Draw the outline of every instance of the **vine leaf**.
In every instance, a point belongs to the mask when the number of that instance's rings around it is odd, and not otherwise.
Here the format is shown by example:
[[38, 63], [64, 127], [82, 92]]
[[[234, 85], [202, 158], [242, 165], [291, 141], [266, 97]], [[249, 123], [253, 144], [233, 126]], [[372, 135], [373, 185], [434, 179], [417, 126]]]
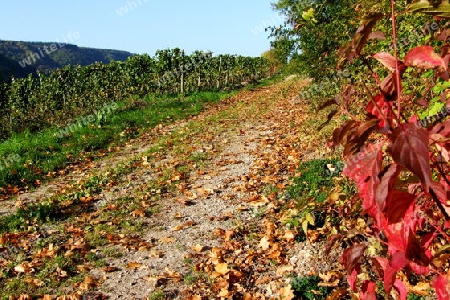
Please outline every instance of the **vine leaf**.
[[378, 209], [375, 202], [375, 191], [380, 181], [378, 175], [380, 171], [382, 163], [382, 150], [380, 145], [370, 145], [363, 148], [361, 152], [356, 155], [345, 157], [346, 166], [343, 172], [344, 175], [349, 177], [356, 182], [360, 195], [363, 200], [363, 207], [371, 216], [375, 218], [379, 217]]
[[353, 127], [358, 125], [359, 123], [353, 120], [348, 120], [338, 128], [334, 130], [333, 135], [333, 144], [336, 148], [337, 147], [343, 143], [345, 143], [345, 140], [349, 132]]
[[324, 127], [330, 123], [332, 119], [338, 112], [337, 110], [332, 110], [327, 116], [327, 120], [321, 124], [319, 126], [317, 129], [319, 131], [321, 131]]
[[364, 145], [371, 133], [376, 129], [378, 124], [378, 120], [374, 119], [361, 123], [356, 128], [356, 126], [351, 129], [347, 135], [347, 142], [344, 147], [344, 156], [353, 155], [359, 152]]
[[370, 101], [366, 107], [366, 111], [367, 111], [370, 118], [376, 118], [380, 120], [379, 125], [379, 127], [383, 128], [388, 129], [390, 120], [392, 119], [391, 106], [392, 108], [392, 102], [386, 101], [382, 94], [378, 94]]
[[444, 61], [444, 60], [439, 54], [435, 53], [431, 46], [419, 46], [410, 50], [405, 57], [405, 62], [406, 66], [412, 66], [424, 69], [432, 69], [438, 67], [440, 67], [447, 71], [447, 66]]
[[395, 129], [391, 137], [392, 143], [389, 148], [391, 155], [396, 163], [405, 167], [417, 176], [419, 177], [427, 193], [428, 192], [432, 182], [431, 175], [431, 169], [429, 161], [428, 136], [427, 130], [423, 128], [418, 128], [412, 123], [403, 123]]
[[[408, 210], [412, 211], [411, 206], [414, 202], [415, 196], [406, 192], [400, 191], [391, 191], [391, 192], [386, 202], [387, 210], [387, 217], [388, 223], [393, 224], [402, 222], [406, 219]], [[397, 172], [397, 170], [394, 171]]]
[[370, 300], [376, 300], [376, 284], [375, 282], [366, 280], [367, 281], [363, 282], [361, 289], [360, 297], [361, 299]]
[[351, 61], [355, 58], [359, 57], [363, 49], [372, 33], [372, 30], [378, 21], [383, 18], [383, 14], [379, 13], [374, 13], [362, 22], [362, 23], [357, 30], [354, 36], [352, 41], [345, 46], [339, 50], [339, 55], [344, 59], [339, 62], [339, 65], [342, 65], [345, 60]]
[[386, 40], [386, 37], [384, 33], [380, 31], [374, 31], [369, 34], [368, 40], [376, 39], [379, 40]]
[[396, 279], [395, 283], [394, 284], [395, 289], [399, 292], [400, 298], [400, 300], [407, 300], [407, 298], [408, 292], [406, 287], [403, 282], [399, 279]]
[[443, 300], [448, 299], [450, 293], [449, 288], [449, 282], [446, 276], [442, 275], [440, 275], [436, 277], [433, 282], [433, 286], [435, 289], [439, 300]]
[[388, 166], [387, 170], [381, 179], [380, 184], [376, 187], [375, 196], [375, 200], [378, 205], [379, 209], [382, 211], [384, 211], [386, 207], [386, 200], [388, 199], [389, 191], [392, 190], [393, 186], [394, 185], [399, 173], [399, 169], [397, 164], [390, 164], [392, 165]]
[[359, 259], [363, 256], [364, 252], [368, 246], [365, 242], [360, 244], [357, 244], [345, 250], [342, 255], [340, 259], [341, 262], [345, 267], [349, 275], [348, 280], [350, 285], [353, 290], [355, 290], [356, 276], [360, 268], [360, 264]]
[[373, 58], [374, 58], [380, 62], [381, 64], [387, 68], [392, 72], [394, 72], [396, 69], [397, 60], [399, 63], [399, 65], [403, 65], [403, 62], [399, 61], [393, 56], [390, 54], [386, 52], [380, 52], [375, 54], [374, 53]]

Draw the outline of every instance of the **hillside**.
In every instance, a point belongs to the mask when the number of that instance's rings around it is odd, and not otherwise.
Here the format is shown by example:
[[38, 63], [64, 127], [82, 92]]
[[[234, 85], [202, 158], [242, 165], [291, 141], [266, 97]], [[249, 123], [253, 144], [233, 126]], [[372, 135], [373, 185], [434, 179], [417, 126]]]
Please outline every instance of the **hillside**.
[[36, 67], [28, 66], [22, 67], [15, 61], [1, 54], [0, 55], [0, 82], [5, 81], [9, 78], [13, 76], [14, 77], [23, 78], [21, 77], [26, 77], [28, 74], [33, 73], [36, 71]]
[[38, 71], [45, 73], [68, 65], [79, 65], [84, 66], [99, 62], [108, 63], [115, 60], [123, 61], [134, 54], [125, 51], [79, 47], [75, 45], [46, 42], [36, 42], [8, 41], [0, 40], [0, 72], [2, 79], [9, 78], [11, 75], [17, 77], [25, 77], [29, 74]]

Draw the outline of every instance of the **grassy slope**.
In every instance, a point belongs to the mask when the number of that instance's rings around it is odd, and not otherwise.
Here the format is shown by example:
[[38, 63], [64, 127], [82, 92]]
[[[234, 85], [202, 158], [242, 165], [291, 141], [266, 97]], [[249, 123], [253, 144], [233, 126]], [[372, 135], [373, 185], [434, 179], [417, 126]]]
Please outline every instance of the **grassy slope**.
[[[157, 125], [167, 123], [197, 114], [209, 103], [217, 102], [233, 93], [225, 92], [216, 93], [210, 92], [205, 92], [191, 95], [183, 99], [176, 97], [157, 97], [149, 96], [143, 99], [132, 99], [117, 104], [118, 109], [100, 116], [94, 116], [94, 122], [88, 122], [88, 116], [80, 117], [79, 127], [51, 128], [36, 134], [26, 133], [16, 135], [0, 145], [0, 187], [13, 186], [22, 186], [29, 183], [36, 184], [36, 180], [41, 180], [49, 173], [65, 167], [69, 164], [75, 163], [105, 151], [103, 150], [126, 141], [137, 136], [144, 131]], [[69, 130], [66, 134], [60, 136], [61, 130]]]

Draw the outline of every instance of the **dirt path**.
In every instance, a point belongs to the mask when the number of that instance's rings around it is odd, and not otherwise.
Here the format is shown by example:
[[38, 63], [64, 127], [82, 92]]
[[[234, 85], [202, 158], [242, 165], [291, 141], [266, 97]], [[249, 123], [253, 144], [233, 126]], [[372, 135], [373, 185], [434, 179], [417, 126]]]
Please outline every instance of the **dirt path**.
[[[295, 175], [300, 160], [306, 156], [320, 156], [329, 150], [318, 148], [320, 137], [308, 139], [304, 136], [314, 136], [314, 126], [305, 126], [307, 110], [297, 96], [303, 83], [297, 79], [292, 79], [272, 86], [244, 92], [213, 107], [196, 117], [167, 126], [159, 126], [111, 156], [80, 168], [31, 192], [20, 195], [19, 204], [39, 201], [76, 190], [78, 184], [95, 175], [118, 178], [114, 184], [104, 186], [92, 195], [93, 203], [88, 213], [76, 218], [77, 226], [91, 229], [76, 230], [79, 235], [97, 234], [103, 242], [94, 244], [90, 238], [90, 252], [105, 264], [85, 266], [89, 273], [83, 282], [59, 291], [69, 293], [97, 289], [89, 295], [113, 299], [202, 299], [242, 297], [246, 299], [269, 299], [292, 294], [287, 275], [293, 272], [307, 274], [311, 272], [326, 271], [335, 266], [336, 257], [325, 257], [322, 250], [309, 243], [294, 243], [294, 231], [282, 227], [279, 211], [289, 200], [285, 190], [291, 176]], [[133, 231], [134, 224], [130, 224], [127, 233], [108, 232], [108, 225], [116, 224], [116, 218], [107, 222], [97, 219], [103, 212], [114, 213], [126, 201], [143, 206], [130, 211], [135, 222], [140, 224], [139, 231]], [[11, 213], [17, 205], [10, 201], [3, 207], [3, 213]], [[116, 171], [120, 165], [126, 165], [126, 171]], [[105, 225], [98, 232], [91, 227]]]

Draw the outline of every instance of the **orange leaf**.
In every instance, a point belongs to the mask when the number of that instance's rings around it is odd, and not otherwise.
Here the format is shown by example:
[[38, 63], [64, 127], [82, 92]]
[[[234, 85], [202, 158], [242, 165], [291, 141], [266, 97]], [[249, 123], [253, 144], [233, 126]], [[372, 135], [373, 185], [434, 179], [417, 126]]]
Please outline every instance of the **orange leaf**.
[[132, 214], [133, 217], [141, 217], [141, 218], [145, 217], [145, 212], [143, 210], [137, 209], [133, 211]]
[[142, 267], [142, 264], [141, 263], [137, 263], [131, 262], [127, 264], [127, 268], [132, 269], [137, 269]]

